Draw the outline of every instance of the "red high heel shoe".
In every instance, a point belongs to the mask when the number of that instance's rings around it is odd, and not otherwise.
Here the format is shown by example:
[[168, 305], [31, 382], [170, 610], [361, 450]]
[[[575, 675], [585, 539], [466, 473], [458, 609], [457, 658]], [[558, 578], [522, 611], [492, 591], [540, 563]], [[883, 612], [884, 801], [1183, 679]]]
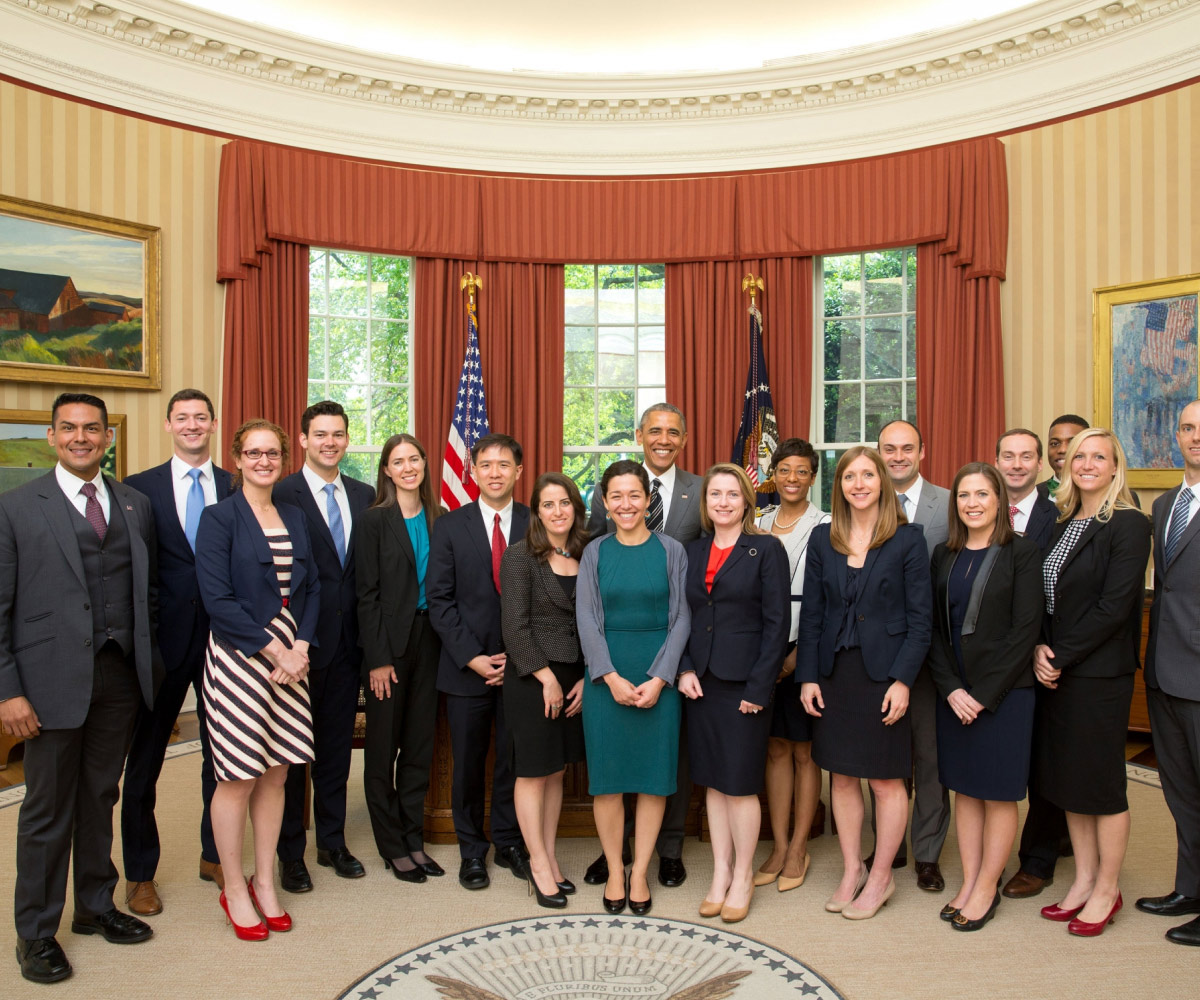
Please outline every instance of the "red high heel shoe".
[[268, 929], [275, 932], [285, 932], [290, 930], [293, 925], [292, 919], [286, 911], [280, 916], [270, 916], [265, 913], [258, 899], [252, 877], [246, 881], [250, 897], [254, 905], [263, 918]]
[[238, 924], [232, 920], [224, 891], [221, 891], [219, 898], [220, 904], [226, 915], [228, 923], [234, 928], [237, 939], [248, 941], [259, 941], [266, 940], [270, 934], [267, 924], [260, 922], [254, 925], [244, 926]]
[[1059, 922], [1067, 922], [1072, 920], [1082, 910], [1083, 906], [1065, 909], [1056, 904], [1051, 904], [1041, 908], [1041, 916], [1046, 919]]
[[1116, 914], [1123, 907], [1123, 900], [1119, 891], [1118, 895], [1107, 917], [1099, 922], [1086, 922], [1077, 918], [1070, 921], [1067, 928], [1070, 934], [1077, 936], [1085, 936], [1092, 937], [1099, 936], [1105, 929], [1107, 925], [1112, 923]]

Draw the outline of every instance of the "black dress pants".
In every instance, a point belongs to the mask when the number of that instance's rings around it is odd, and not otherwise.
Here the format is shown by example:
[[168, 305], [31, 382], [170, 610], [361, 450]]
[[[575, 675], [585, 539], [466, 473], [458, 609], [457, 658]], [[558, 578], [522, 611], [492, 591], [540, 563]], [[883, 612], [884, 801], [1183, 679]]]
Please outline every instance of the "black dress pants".
[[[447, 694], [446, 702], [453, 754], [452, 813], [462, 859], [486, 857], [490, 842], [485, 834], [486, 761], [492, 742], [492, 727], [495, 723], [495, 745], [500, 748], [508, 747], [500, 685], [479, 696]], [[491, 842], [498, 848], [523, 845], [513, 802], [514, 777], [509, 754], [503, 750], [495, 754], [490, 815]]]

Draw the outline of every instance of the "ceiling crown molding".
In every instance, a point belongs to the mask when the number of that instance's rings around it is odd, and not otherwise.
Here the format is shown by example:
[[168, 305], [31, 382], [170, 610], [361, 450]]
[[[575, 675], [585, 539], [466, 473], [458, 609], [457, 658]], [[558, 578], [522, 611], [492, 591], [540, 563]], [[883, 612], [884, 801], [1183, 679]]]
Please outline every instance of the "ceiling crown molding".
[[27, 0], [0, 0], [0, 71], [37, 85], [143, 114], [224, 132], [357, 155], [434, 165], [564, 173], [630, 173], [767, 167], [874, 154], [1013, 128], [1124, 99], [1200, 75], [1200, 0], [1133, 0], [1100, 4], [1045, 0], [973, 25], [856, 50], [774, 62], [758, 68], [720, 73], [609, 77], [491, 72], [383, 57], [221, 17], [166, 0], [65, 5]]

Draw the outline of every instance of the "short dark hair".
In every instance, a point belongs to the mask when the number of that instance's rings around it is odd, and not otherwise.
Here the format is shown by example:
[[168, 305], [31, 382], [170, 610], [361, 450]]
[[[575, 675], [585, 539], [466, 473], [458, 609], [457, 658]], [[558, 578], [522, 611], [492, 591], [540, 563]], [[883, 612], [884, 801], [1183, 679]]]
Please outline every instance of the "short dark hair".
[[608, 486], [613, 479], [625, 475], [633, 475], [639, 478], [648, 496], [650, 492], [650, 482], [648, 473], [642, 463], [627, 459], [623, 459], [612, 463], [605, 470], [600, 481], [599, 488], [602, 497], [606, 495]]
[[809, 441], [796, 437], [791, 437], [781, 441], [776, 448], [771, 457], [771, 465], [772, 469], [776, 468], [780, 462], [790, 457], [809, 458], [811, 466], [811, 471], [815, 475], [819, 467], [819, 455]]
[[88, 393], [76, 392], [62, 392], [53, 400], [51, 416], [51, 427], [55, 425], [58, 409], [63, 406], [75, 404], [81, 404], [91, 406], [100, 410], [104, 427], [108, 429], [108, 412], [105, 402], [99, 397]]
[[957, 495], [962, 480], [970, 475], [980, 475], [984, 477], [997, 495], [997, 516], [989, 542], [990, 545], [1004, 545], [1010, 542], [1014, 535], [1009, 515], [1009, 500], [1005, 483], [993, 464], [974, 462], [963, 466], [956, 475], [952, 484], [949, 501], [947, 550], [958, 551], [964, 548], [968, 537], [968, 531], [958, 512]]
[[526, 543], [529, 554], [543, 561], [548, 560], [552, 550], [544, 524], [540, 518], [539, 509], [542, 494], [548, 487], [557, 486], [563, 488], [572, 505], [575, 517], [567, 539], [567, 550], [572, 558], [579, 559], [590, 538], [587, 526], [587, 511], [576, 483], [562, 472], [548, 471], [541, 474], [535, 482], [530, 501], [530, 514], [526, 537]]
[[519, 442], [513, 437], [507, 434], [496, 432], [480, 437], [471, 448], [471, 462], [475, 462], [480, 454], [487, 449], [496, 447], [510, 451], [517, 466], [521, 466], [523, 459], [523, 449]]
[[1027, 428], [1019, 427], [1015, 427], [1007, 430], [1001, 434], [996, 443], [996, 456], [998, 459], [1000, 452], [1002, 443], [1007, 437], [1022, 435], [1029, 436], [1035, 439], [1037, 451], [1037, 455], [1040, 461], [1043, 457], [1043, 445], [1040, 436], [1035, 432]]
[[1060, 424], [1069, 424], [1081, 427], [1083, 429], [1090, 429], [1090, 423], [1084, 418], [1076, 414], [1068, 413], [1059, 416], [1052, 421], [1049, 426], [1053, 427]]
[[674, 405], [664, 401], [649, 406], [642, 412], [638, 425], [638, 430], [642, 430], [645, 426], [650, 414], [657, 412], [666, 412], [674, 414], [679, 417], [683, 433], [687, 434], [687, 425], [686, 418], [682, 411]]
[[211, 419], [216, 419], [214, 406], [209, 396], [202, 391], [194, 388], [186, 388], [178, 391], [170, 397], [166, 413], [169, 420], [175, 403], [186, 401], [203, 401], [206, 405]]
[[332, 416], [341, 417], [348, 432], [349, 426], [348, 417], [341, 403], [329, 400], [323, 400], [309, 406], [303, 413], [301, 417], [301, 433], [307, 435], [312, 420], [319, 416]]
[[924, 448], [923, 436], [916, 424], [906, 419], [894, 419], [884, 424], [880, 429], [877, 435], [877, 444], [883, 433], [886, 429], [894, 424], [904, 424], [911, 428], [917, 434], [919, 450]]

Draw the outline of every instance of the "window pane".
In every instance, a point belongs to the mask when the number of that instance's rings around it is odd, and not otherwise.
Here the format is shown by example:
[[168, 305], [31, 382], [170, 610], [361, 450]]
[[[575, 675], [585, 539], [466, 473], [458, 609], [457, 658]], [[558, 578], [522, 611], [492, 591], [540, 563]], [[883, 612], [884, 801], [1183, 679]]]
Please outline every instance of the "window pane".
[[348, 419], [348, 430], [351, 444], [362, 445], [367, 443], [368, 437], [366, 424], [367, 408], [367, 389], [361, 385], [330, 384], [328, 390], [328, 399], [341, 403], [346, 411]]
[[366, 316], [368, 309], [368, 286], [367, 255], [331, 250], [329, 268], [329, 311], [331, 315]]
[[901, 405], [902, 383], [898, 382], [868, 383], [865, 387], [866, 416], [865, 420], [864, 441], [877, 441], [880, 429], [887, 423], [903, 416]]
[[825, 417], [824, 440], [831, 442], [856, 442], [862, 440], [860, 416], [861, 392], [861, 383], [849, 383], [847, 384], [826, 384], [825, 389]]
[[894, 318], [866, 319], [865, 378], [899, 378], [902, 374], [902, 335], [903, 321], [899, 316]]
[[917, 255], [915, 248], [909, 248], [905, 253], [906, 269], [906, 300], [905, 309], [910, 312], [916, 312], [916, 289]]
[[409, 425], [408, 416], [408, 396], [407, 389], [402, 388], [374, 386], [371, 393], [372, 424], [371, 431], [371, 440], [362, 442], [377, 447], [381, 446], [391, 435], [406, 431]]
[[638, 266], [638, 281], [640, 288], [663, 288], [665, 284], [665, 264], [653, 264], [647, 265], [643, 264]]
[[324, 318], [310, 315], [309, 326], [309, 379], [323, 379], [325, 375], [325, 339], [326, 331]]
[[845, 452], [841, 450], [834, 450], [830, 449], [817, 453], [821, 456], [818, 474], [819, 478], [819, 484], [820, 510], [827, 512], [831, 511], [831, 497], [837, 463]]
[[642, 323], [654, 323], [661, 324], [665, 322], [665, 283], [660, 279], [656, 287], [652, 287], [643, 282], [639, 284], [638, 299], [638, 320]]
[[573, 327], [567, 326], [565, 332], [566, 347], [564, 355], [564, 385], [593, 385], [595, 381], [595, 330], [590, 327]]
[[905, 418], [911, 422], [916, 423], [918, 419], [917, 402], [917, 390], [916, 381], [912, 380], [905, 383], [906, 405], [906, 409]]
[[665, 385], [665, 331], [663, 327], [641, 327], [638, 333], [638, 380], [641, 385], [651, 385], [658, 386]]
[[910, 315], [905, 319], [906, 329], [906, 338], [905, 377], [916, 377], [916, 315]]
[[380, 318], [409, 319], [409, 295], [410, 259], [375, 255], [372, 259], [372, 299], [371, 308], [373, 317]]
[[597, 266], [596, 270], [598, 286], [602, 289], [622, 288], [631, 290], [635, 283], [637, 270], [636, 265], [622, 264], [606, 264]]
[[636, 421], [634, 392], [630, 390], [601, 390], [597, 393], [598, 401], [598, 436], [595, 442], [602, 445], [634, 444], [633, 433]]
[[598, 384], [604, 386], [630, 386], [635, 384], [634, 345], [634, 327], [602, 327], [599, 332], [598, 375]]
[[901, 249], [864, 254], [865, 300], [865, 313], [870, 314], [900, 312], [902, 307], [902, 274], [904, 253]]
[[828, 257], [824, 259], [824, 314], [829, 317], [859, 314], [861, 305], [860, 277], [861, 273], [861, 255], [856, 254], [839, 257]]
[[330, 318], [329, 323], [329, 378], [340, 381], [367, 382], [367, 321], [341, 318]]
[[565, 320], [567, 324], [590, 324], [595, 322], [595, 292], [590, 288], [573, 288], [569, 286], [564, 289], [565, 307]]
[[323, 250], [310, 250], [309, 286], [309, 301], [310, 313], [323, 314], [327, 312], [326, 286], [325, 282], [328, 253]]
[[824, 376], [826, 380], [843, 379], [861, 379], [861, 339], [860, 328], [858, 322], [848, 323], [829, 321], [825, 325], [824, 348]]
[[408, 366], [409, 351], [406, 322], [374, 321], [371, 327], [372, 344], [371, 357], [371, 382], [396, 383], [407, 383], [409, 377]]
[[564, 454], [562, 458], [562, 471], [577, 484], [584, 498], [585, 504], [590, 508], [590, 499], [591, 491], [597, 479], [594, 454]]
[[634, 291], [631, 285], [626, 287], [602, 287], [599, 292], [599, 309], [598, 322], [602, 324], [619, 324], [626, 325], [634, 323], [636, 316], [635, 312]]
[[339, 466], [339, 470], [345, 475], [355, 478], [374, 486], [377, 480], [378, 456], [371, 452], [347, 452]]
[[563, 439], [565, 447], [592, 445], [596, 439], [594, 411], [594, 390], [569, 388], [564, 390], [564, 416]]

